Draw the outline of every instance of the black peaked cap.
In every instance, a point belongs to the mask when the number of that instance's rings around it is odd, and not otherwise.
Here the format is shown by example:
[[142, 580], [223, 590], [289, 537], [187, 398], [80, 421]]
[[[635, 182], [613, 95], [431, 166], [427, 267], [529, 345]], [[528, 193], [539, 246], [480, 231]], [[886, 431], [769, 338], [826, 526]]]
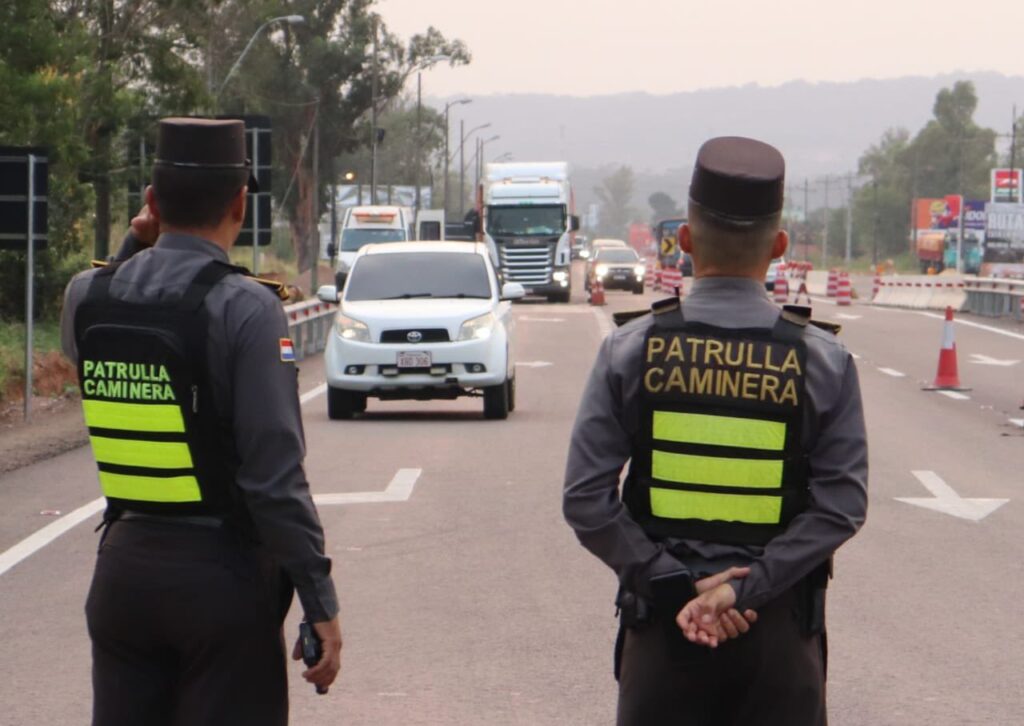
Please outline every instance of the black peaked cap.
[[785, 173], [785, 162], [780, 152], [770, 144], [744, 137], [716, 137], [704, 143], [698, 153], [689, 191], [690, 199], [712, 213], [728, 219], [750, 221], [774, 215], [782, 210]]
[[257, 192], [259, 188], [246, 155], [246, 142], [244, 121], [236, 119], [214, 119], [190, 117], [172, 117], [162, 119], [159, 124], [155, 161], [156, 166], [187, 171], [238, 170], [242, 183], [246, 181], [250, 192]]

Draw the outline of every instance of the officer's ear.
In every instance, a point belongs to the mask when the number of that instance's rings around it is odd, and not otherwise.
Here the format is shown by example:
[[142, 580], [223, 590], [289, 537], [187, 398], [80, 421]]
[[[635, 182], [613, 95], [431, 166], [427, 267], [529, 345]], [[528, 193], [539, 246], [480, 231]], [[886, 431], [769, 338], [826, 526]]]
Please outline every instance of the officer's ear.
[[780, 229], [777, 233], [773, 242], [772, 249], [772, 259], [777, 259], [783, 256], [787, 250], [789, 245], [789, 237], [786, 230]]
[[150, 214], [158, 229], [160, 221], [160, 212], [157, 199], [152, 185], [147, 185], [145, 192], [145, 201]]
[[230, 208], [230, 213], [232, 222], [243, 225], [245, 217], [248, 190], [246, 186], [241, 187], [232, 200]]
[[689, 224], [684, 224], [680, 226], [678, 233], [678, 239], [681, 250], [692, 256], [693, 252], [692, 238], [689, 226]]

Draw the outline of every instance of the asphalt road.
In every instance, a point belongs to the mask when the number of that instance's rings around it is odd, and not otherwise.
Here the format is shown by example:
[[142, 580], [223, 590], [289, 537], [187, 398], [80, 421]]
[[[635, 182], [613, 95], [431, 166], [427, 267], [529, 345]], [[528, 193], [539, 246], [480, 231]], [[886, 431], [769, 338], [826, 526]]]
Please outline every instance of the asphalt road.
[[[567, 439], [583, 382], [612, 311], [647, 303], [655, 296], [610, 292], [608, 306], [518, 304], [518, 407], [506, 422], [482, 420], [482, 401], [371, 403], [364, 418], [343, 423], [327, 420], [320, 358], [302, 363], [308, 475], [320, 504], [341, 597], [345, 648], [342, 678], [329, 696], [317, 697], [292, 668], [292, 724], [472, 724], [611, 724], [615, 697], [611, 671], [614, 577], [578, 545], [560, 516], [560, 490]], [[837, 556], [835, 580], [829, 594], [830, 712], [832, 725], [999, 726], [1019, 723], [1024, 704], [1017, 680], [1024, 664], [1024, 637], [1015, 606], [1024, 594], [1019, 561], [1024, 515], [1020, 493], [1024, 477], [1024, 427], [1022, 367], [1024, 362], [1024, 328], [982, 320], [956, 323], [961, 378], [972, 390], [955, 399], [919, 388], [934, 376], [943, 322], [930, 314], [817, 304], [817, 316], [844, 323], [843, 339], [857, 356], [870, 431], [872, 473], [869, 524]], [[88, 721], [90, 696], [88, 643], [82, 610], [95, 552], [97, 513], [0, 573], [0, 724], [76, 724]], [[0, 477], [0, 569], [11, 549], [60, 517], [99, 496], [89, 451], [80, 449]], [[897, 499], [933, 499], [942, 494], [939, 510]], [[1010, 500], [1002, 505], [958, 501], [957, 497]], [[294, 634], [298, 615], [294, 607], [286, 631]]]

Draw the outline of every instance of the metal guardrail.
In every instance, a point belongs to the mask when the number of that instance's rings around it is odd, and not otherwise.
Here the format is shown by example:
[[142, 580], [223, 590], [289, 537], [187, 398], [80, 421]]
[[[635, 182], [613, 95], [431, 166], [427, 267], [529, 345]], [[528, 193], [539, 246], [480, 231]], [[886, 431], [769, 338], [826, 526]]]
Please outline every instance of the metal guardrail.
[[966, 310], [976, 314], [993, 317], [1012, 317], [1018, 321], [1024, 321], [1024, 280], [984, 277], [966, 277], [963, 282], [967, 295]]
[[284, 306], [284, 310], [288, 318], [289, 334], [293, 342], [296, 360], [301, 360], [308, 355], [312, 355], [324, 350], [337, 308], [337, 304], [327, 303], [315, 299]]

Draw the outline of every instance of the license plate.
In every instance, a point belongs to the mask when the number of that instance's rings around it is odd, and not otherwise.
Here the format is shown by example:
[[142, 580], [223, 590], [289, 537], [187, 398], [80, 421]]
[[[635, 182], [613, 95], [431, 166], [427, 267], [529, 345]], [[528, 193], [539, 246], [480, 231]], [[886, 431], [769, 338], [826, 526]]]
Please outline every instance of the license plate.
[[624, 281], [627, 279], [627, 275], [624, 273], [618, 273], [614, 275], [613, 274], [613, 279], [617, 281]]
[[397, 355], [397, 366], [400, 368], [426, 368], [431, 366], [432, 361], [430, 352], [399, 352]]

